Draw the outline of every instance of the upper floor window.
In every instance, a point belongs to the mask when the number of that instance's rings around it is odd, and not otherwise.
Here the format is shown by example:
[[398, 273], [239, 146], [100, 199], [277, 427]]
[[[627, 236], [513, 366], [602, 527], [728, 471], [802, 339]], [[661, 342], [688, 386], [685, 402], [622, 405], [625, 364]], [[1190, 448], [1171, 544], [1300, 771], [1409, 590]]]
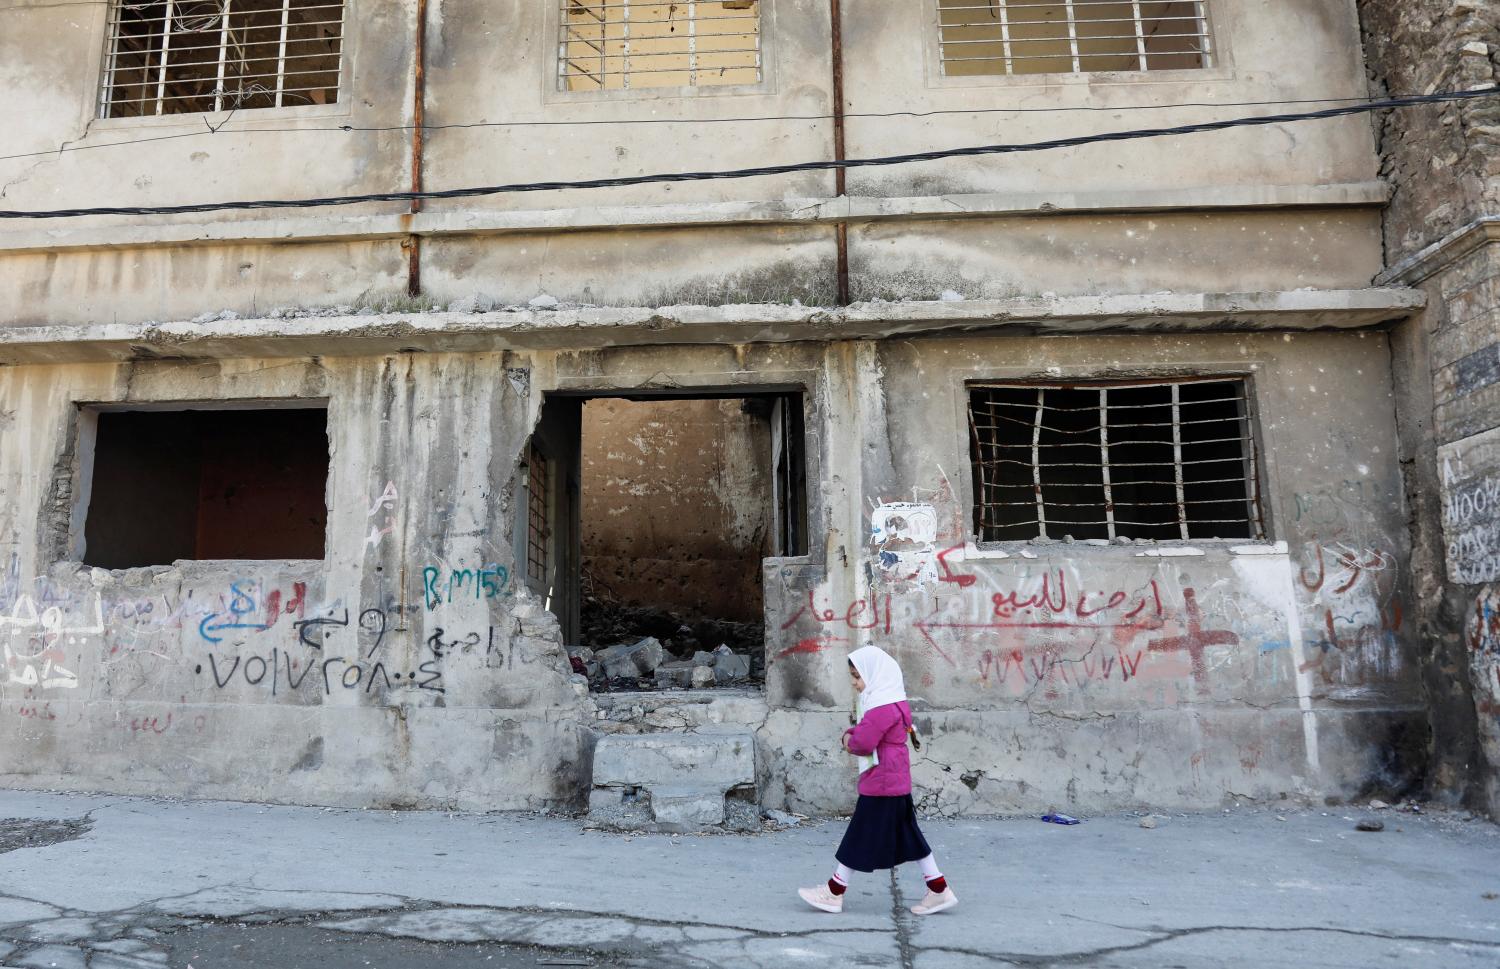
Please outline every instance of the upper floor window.
[[1259, 457], [1252, 425], [1247, 381], [1240, 379], [1191, 379], [1174, 381], [1048, 384], [1001, 383], [970, 386], [969, 410], [976, 532], [980, 541], [1010, 541], [1039, 539], [1114, 540], [1260, 539], [1264, 534], [1258, 489]]
[[120, 0], [112, 8], [108, 25], [108, 54], [103, 78], [100, 117], [114, 118], [335, 103], [338, 99], [343, 34], [344, 0]]
[[761, 81], [760, 0], [560, 0], [558, 74], [561, 91], [584, 91], [745, 84]]
[[1211, 66], [1212, 50], [1206, 0], [1052, 0], [938, 0], [941, 66], [944, 76], [1026, 75], [1057, 73], [1128, 72], [1206, 68]]

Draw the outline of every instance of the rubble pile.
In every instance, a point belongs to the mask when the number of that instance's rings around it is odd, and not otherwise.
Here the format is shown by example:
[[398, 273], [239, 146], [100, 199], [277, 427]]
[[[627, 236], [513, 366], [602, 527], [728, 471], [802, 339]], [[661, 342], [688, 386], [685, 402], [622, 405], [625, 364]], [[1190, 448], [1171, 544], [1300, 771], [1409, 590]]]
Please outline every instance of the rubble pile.
[[582, 611], [582, 644], [569, 650], [574, 671], [587, 677], [593, 692], [640, 690], [695, 689], [757, 683], [764, 680], [763, 632], [760, 625], [708, 618], [687, 619], [659, 608], [621, 604], [586, 596]]

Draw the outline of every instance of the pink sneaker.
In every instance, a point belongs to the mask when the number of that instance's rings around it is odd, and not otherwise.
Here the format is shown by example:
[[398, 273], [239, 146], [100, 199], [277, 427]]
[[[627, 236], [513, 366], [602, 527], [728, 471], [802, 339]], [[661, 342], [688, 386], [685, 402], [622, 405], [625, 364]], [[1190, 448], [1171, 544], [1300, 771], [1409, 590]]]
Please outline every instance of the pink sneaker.
[[909, 909], [913, 914], [921, 916], [933, 914], [956, 906], [959, 902], [950, 886], [941, 893], [934, 893], [929, 890], [922, 901]]
[[806, 902], [813, 907], [829, 913], [841, 913], [843, 905], [843, 895], [835, 895], [825, 883], [818, 886], [798, 889], [799, 896]]

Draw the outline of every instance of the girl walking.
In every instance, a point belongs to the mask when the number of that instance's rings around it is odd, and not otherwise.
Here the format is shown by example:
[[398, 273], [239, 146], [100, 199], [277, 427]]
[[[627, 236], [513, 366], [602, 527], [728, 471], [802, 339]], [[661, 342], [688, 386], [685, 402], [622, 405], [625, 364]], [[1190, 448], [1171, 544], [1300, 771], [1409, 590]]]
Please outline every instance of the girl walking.
[[932, 852], [918, 826], [911, 791], [910, 758], [907, 745], [912, 723], [902, 672], [894, 659], [878, 647], [866, 646], [849, 655], [849, 671], [854, 688], [859, 694], [859, 722], [843, 735], [843, 748], [860, 759], [859, 795], [855, 811], [836, 854], [837, 867], [826, 885], [798, 889], [800, 897], [815, 908], [832, 913], [842, 912], [843, 898], [853, 871], [868, 873], [914, 861], [919, 864], [928, 890], [922, 901], [909, 909], [915, 915], [927, 915], [957, 906], [958, 899], [940, 872]]

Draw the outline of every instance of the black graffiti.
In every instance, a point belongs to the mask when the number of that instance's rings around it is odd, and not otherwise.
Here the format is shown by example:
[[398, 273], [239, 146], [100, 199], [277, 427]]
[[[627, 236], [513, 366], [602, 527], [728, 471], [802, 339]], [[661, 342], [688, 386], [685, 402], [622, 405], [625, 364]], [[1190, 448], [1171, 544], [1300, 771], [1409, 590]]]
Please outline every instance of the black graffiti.
[[[330, 616], [299, 620], [293, 624], [298, 634], [299, 641], [310, 648], [322, 650], [323, 641], [330, 632], [323, 627], [333, 626], [346, 628], [349, 624], [349, 614], [346, 608], [341, 619]], [[309, 638], [309, 627], [315, 628], [320, 634], [317, 640]]]
[[[425, 642], [436, 658], [440, 659], [447, 653], [460, 651], [466, 653], [471, 653], [480, 643], [482, 639], [481, 634], [476, 631], [461, 637], [446, 640], [445, 630], [438, 626]], [[490, 644], [489, 649], [493, 649], [494, 628], [490, 627], [489, 632]]]
[[[430, 692], [446, 693], [442, 682], [443, 672], [434, 660], [423, 661], [415, 671], [391, 671], [383, 661], [367, 662], [352, 662], [339, 656], [303, 663], [274, 647], [267, 655], [254, 654], [221, 658], [213, 654], [208, 655], [208, 670], [217, 689], [225, 689], [238, 680], [251, 686], [264, 687], [269, 679], [269, 688], [273, 696], [277, 695], [284, 677], [287, 688], [294, 693], [300, 691], [309, 674], [317, 669], [320, 676], [313, 681], [322, 684], [324, 695], [331, 695], [337, 689], [370, 693], [378, 683], [388, 690], [392, 687], [411, 686]], [[201, 663], [194, 668], [200, 676], [205, 668]]]

